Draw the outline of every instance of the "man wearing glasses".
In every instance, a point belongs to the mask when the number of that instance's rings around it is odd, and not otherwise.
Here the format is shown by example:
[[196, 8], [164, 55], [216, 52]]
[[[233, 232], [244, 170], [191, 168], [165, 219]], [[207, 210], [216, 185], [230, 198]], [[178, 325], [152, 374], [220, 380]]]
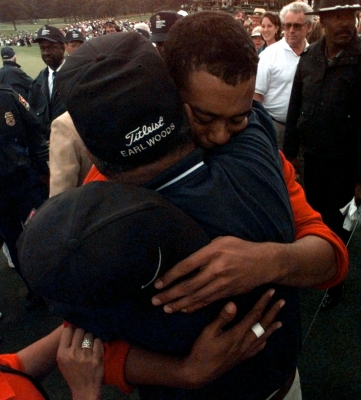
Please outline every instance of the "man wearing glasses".
[[310, 31], [312, 23], [312, 16], [304, 14], [312, 11], [311, 7], [307, 4], [302, 2], [293, 2], [283, 8], [280, 13], [280, 17], [283, 25], [284, 35], [283, 39], [266, 48], [260, 55], [260, 59], [257, 73], [254, 99], [262, 102], [274, 121], [278, 134], [278, 145], [281, 150], [283, 145], [284, 132], [289, 100], [294, 76], [300, 56], [307, 46], [306, 35]]

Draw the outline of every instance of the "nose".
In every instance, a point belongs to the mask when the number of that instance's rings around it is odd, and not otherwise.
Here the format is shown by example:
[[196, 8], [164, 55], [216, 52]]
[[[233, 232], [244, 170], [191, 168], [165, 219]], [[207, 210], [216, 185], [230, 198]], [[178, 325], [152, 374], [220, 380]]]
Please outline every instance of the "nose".
[[208, 137], [210, 142], [211, 142], [216, 145], [223, 145], [229, 142], [230, 139], [232, 135], [232, 131], [227, 126], [226, 122], [220, 121], [219, 122], [214, 124]]

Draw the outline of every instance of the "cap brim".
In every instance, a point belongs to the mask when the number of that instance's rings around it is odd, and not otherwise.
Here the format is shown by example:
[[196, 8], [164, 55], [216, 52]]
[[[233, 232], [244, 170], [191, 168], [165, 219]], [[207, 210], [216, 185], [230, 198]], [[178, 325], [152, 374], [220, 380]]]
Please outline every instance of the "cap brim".
[[39, 37], [32, 41], [35, 43], [36, 43], [40, 40], [45, 40], [55, 43], [59, 42], [60, 43], [64, 43], [64, 42], [57, 40], [47, 37]]
[[85, 40], [83, 39], [75, 38], [77, 39], [72, 38], [70, 39], [65, 40], [65, 44], [66, 43], [77, 41], [84, 43]]
[[307, 15], [318, 15], [326, 12], [335, 11], [342, 11], [346, 10], [357, 11], [361, 10], [361, 5], [348, 5], [344, 6], [339, 6], [324, 8], [318, 9], [320, 10], [315, 10], [311, 12], [307, 12], [303, 14]]
[[151, 34], [150, 39], [153, 42], [164, 42], [167, 36], [167, 33], [153, 33], [155, 34]]

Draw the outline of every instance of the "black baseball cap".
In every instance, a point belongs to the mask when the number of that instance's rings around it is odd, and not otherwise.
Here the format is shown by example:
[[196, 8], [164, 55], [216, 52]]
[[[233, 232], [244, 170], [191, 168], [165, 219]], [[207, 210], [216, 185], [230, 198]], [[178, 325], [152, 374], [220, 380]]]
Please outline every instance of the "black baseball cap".
[[150, 21], [151, 27], [150, 26], [151, 34], [150, 40], [153, 42], [164, 42], [168, 33], [170, 29], [174, 24], [177, 20], [183, 18], [183, 16], [174, 11], [160, 11], [150, 17]]
[[37, 37], [34, 41], [34, 42], [38, 42], [40, 40], [47, 40], [51, 42], [56, 42], [65, 43], [65, 38], [62, 32], [57, 28], [53, 26], [45, 25], [43, 27], [39, 29], [37, 33]]
[[313, 7], [313, 11], [304, 14], [307, 15], [322, 14], [328, 12], [334, 12], [346, 10], [353, 11], [357, 11], [361, 10], [360, 0], [353, 0], [351, 5], [349, 0], [314, 0]]
[[103, 160], [121, 165], [132, 162], [144, 164], [166, 154], [170, 143], [184, 127], [184, 118], [183, 106], [177, 89], [164, 62], [151, 42], [135, 31], [100, 36], [85, 43], [77, 49], [76, 53], [69, 57], [57, 75], [57, 89], [84, 143], [93, 155]]
[[[154, 281], [177, 263], [211, 241], [197, 223], [154, 191], [129, 185], [106, 182], [91, 182], [81, 187], [64, 192], [47, 200], [35, 213], [26, 226], [18, 241], [19, 258], [23, 277], [33, 291], [44, 298], [53, 313], [60, 315], [69, 322], [88, 330], [107, 341], [118, 337], [124, 323], [131, 324], [135, 336], [145, 334], [138, 326], [144, 324], [144, 329], [153, 329], [155, 336], [164, 324], [169, 324], [169, 329], [179, 329], [178, 325], [173, 325], [174, 320], [185, 316], [170, 318], [161, 308], [151, 305], [151, 297], [157, 292], [153, 285]], [[179, 334], [180, 339], [195, 334], [186, 330]]]
[[4, 60], [13, 58], [15, 55], [15, 51], [10, 47], [5, 47], [1, 48], [1, 56]]
[[71, 41], [77, 41], [84, 42], [85, 40], [84, 36], [82, 32], [77, 30], [71, 30], [67, 32], [65, 38], [65, 42], [67, 43]]

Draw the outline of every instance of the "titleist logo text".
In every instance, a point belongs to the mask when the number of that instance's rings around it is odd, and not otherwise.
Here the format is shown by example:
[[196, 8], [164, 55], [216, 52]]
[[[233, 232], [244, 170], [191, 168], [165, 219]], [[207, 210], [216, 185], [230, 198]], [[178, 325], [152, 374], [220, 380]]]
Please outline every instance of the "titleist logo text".
[[145, 136], [146, 136], [162, 127], [164, 125], [164, 121], [162, 115], [159, 119], [159, 121], [148, 126], [146, 125], [141, 126], [143, 127], [139, 127], [132, 131], [128, 133], [124, 138], [130, 141], [126, 144], [126, 146], [130, 146], [135, 142], [139, 141], [140, 140]]

